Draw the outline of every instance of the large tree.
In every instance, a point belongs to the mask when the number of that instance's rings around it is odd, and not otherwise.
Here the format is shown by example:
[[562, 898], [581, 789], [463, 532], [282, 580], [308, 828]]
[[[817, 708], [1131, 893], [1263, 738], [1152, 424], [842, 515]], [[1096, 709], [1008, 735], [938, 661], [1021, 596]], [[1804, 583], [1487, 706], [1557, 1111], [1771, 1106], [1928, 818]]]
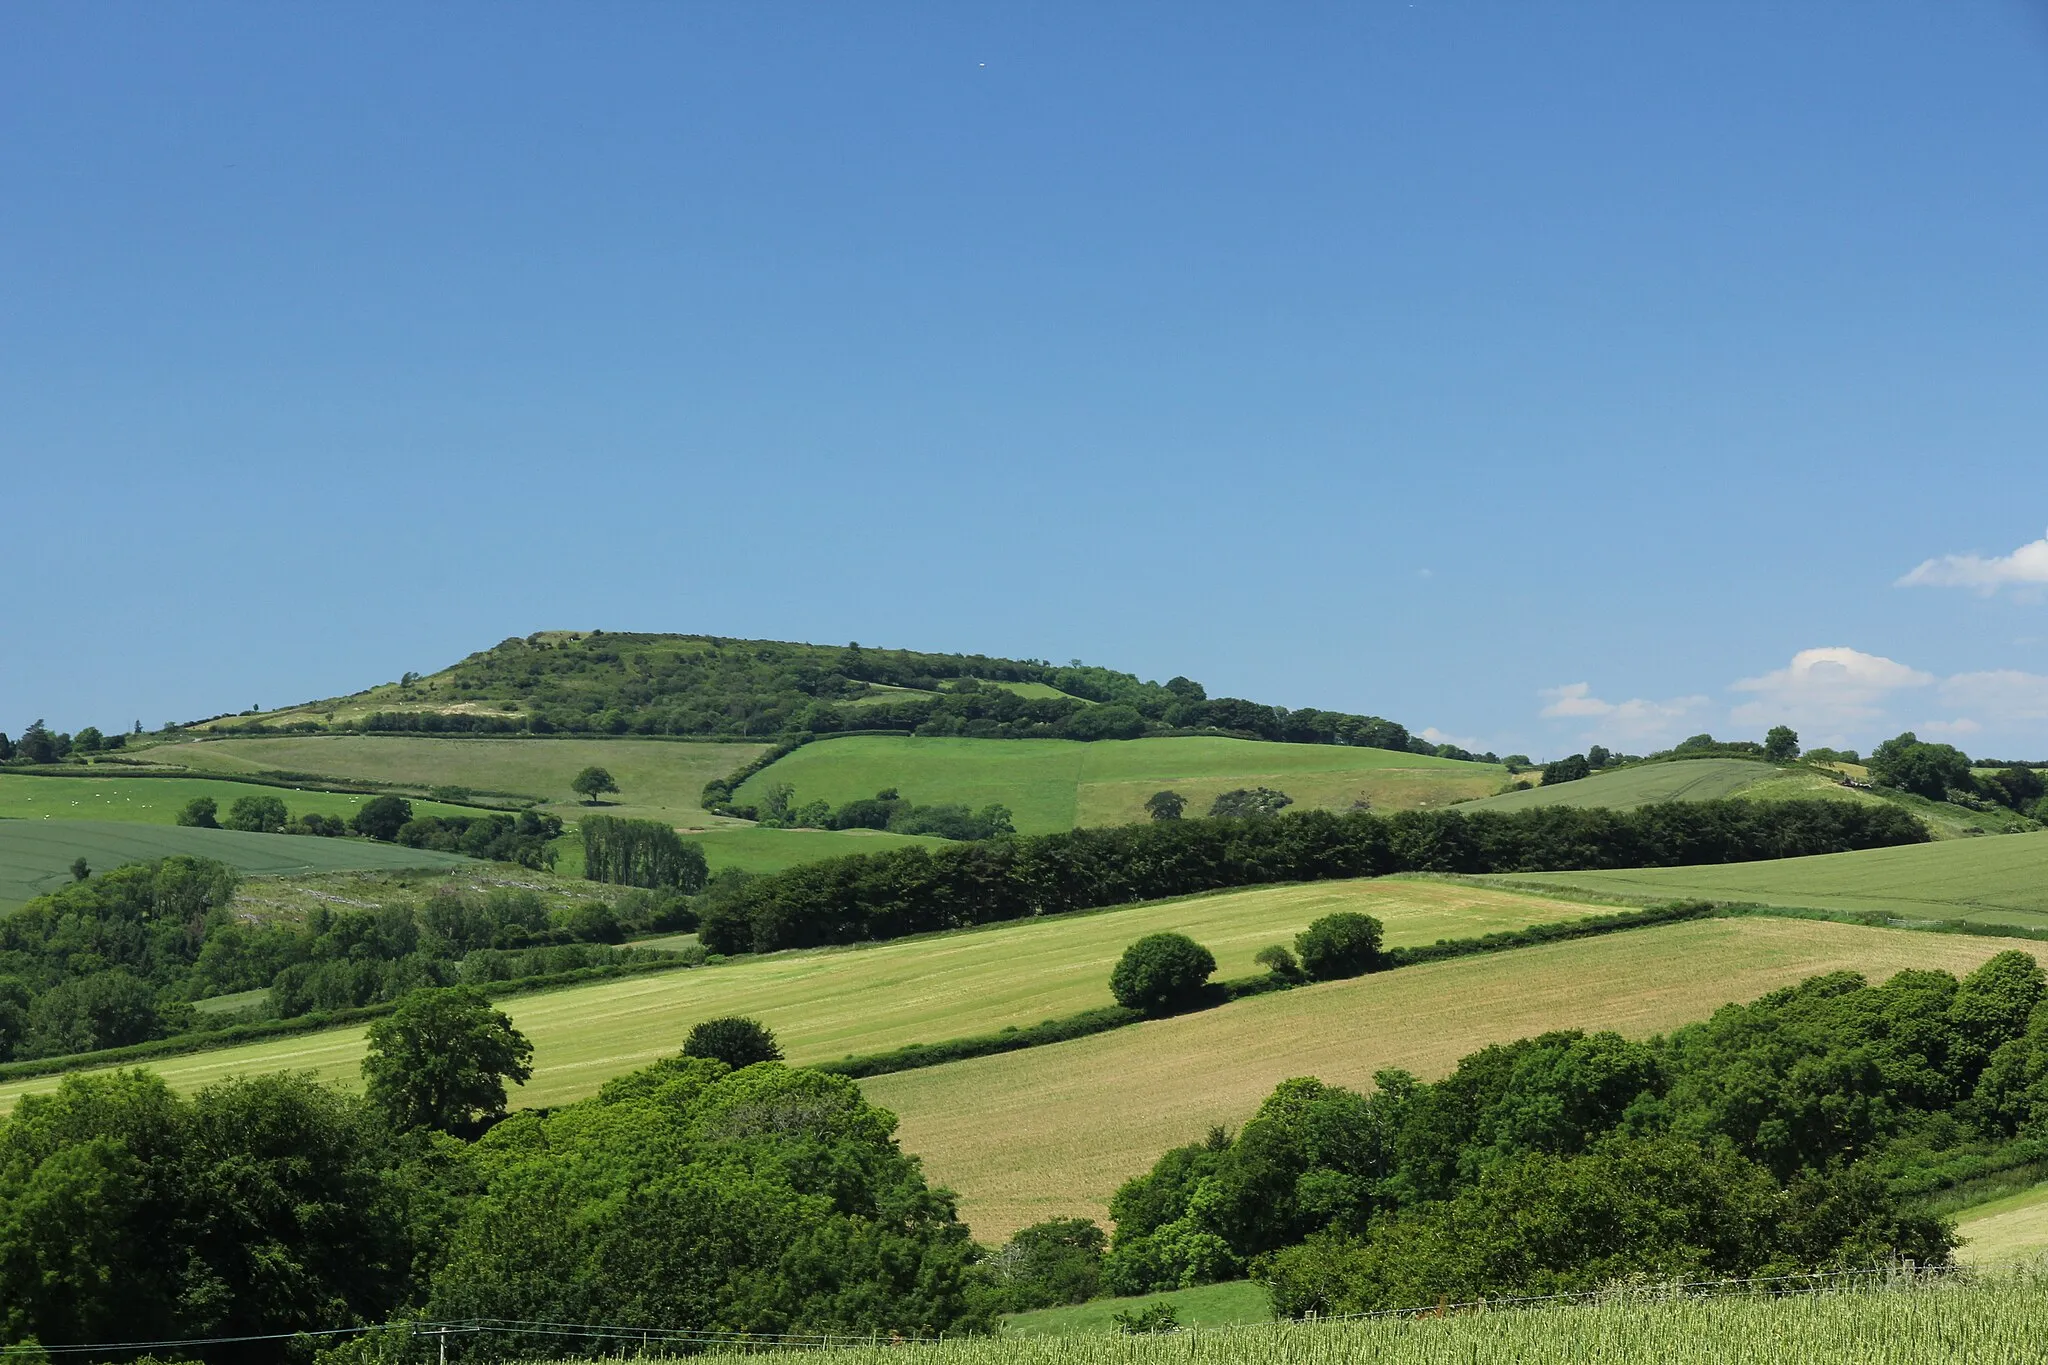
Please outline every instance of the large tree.
[[614, 778], [605, 768], [593, 765], [584, 769], [573, 778], [571, 784], [572, 790], [585, 798], [586, 804], [596, 804], [599, 796], [606, 793], [617, 793], [621, 790]]
[[370, 1050], [362, 1065], [368, 1097], [399, 1130], [431, 1129], [449, 1132], [468, 1130], [483, 1120], [502, 1117], [507, 1106], [506, 1079], [522, 1085], [530, 1076], [531, 1043], [474, 986], [420, 989], [404, 998], [393, 1013], [369, 1029]]

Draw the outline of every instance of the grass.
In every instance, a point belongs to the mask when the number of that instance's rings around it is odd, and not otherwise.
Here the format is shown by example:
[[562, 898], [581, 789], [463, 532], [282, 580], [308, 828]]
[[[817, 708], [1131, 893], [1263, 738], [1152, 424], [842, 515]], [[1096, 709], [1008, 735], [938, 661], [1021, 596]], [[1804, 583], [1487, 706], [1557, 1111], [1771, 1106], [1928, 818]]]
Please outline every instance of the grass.
[[1858, 913], [1879, 913], [1916, 921], [1957, 921], [1982, 925], [2048, 928], [2048, 834], [2018, 834], [1737, 864], [1611, 871], [1497, 875], [1479, 880], [1495, 884], [1653, 900], [1701, 898]]
[[[1106, 982], [1116, 959], [1131, 940], [1159, 929], [1180, 928], [1212, 947], [1223, 977], [1250, 975], [1258, 947], [1290, 937], [1314, 918], [1338, 908], [1367, 910], [1386, 922], [1390, 945], [1421, 943], [1583, 915], [1587, 906], [1451, 883], [1364, 881], [1237, 891], [1079, 915], [1053, 917], [864, 947], [777, 954], [698, 969], [612, 981], [509, 1000], [505, 1008], [535, 1045], [534, 1078], [515, 1098], [525, 1106], [561, 1103], [593, 1093], [607, 1078], [677, 1052], [691, 1025], [708, 1017], [744, 1012], [773, 1027], [791, 1061], [809, 1062], [1024, 1025], [1112, 1003]], [[156, 1069], [183, 1090], [229, 1075], [281, 1069], [310, 1069], [329, 1079], [353, 1081], [364, 1050], [360, 1027], [289, 1037], [164, 1060]], [[55, 1077], [0, 1085], [0, 1109], [27, 1091], [54, 1089]]]
[[503, 864], [463, 860], [454, 866], [384, 870], [352, 870], [298, 875], [253, 877], [244, 881], [235, 894], [236, 911], [267, 920], [299, 920], [320, 905], [332, 909], [373, 908], [399, 900], [423, 900], [444, 889], [460, 892], [522, 891], [534, 894], [552, 911], [596, 900], [610, 902], [627, 893], [627, 888]]
[[[125, 823], [173, 825], [178, 812], [190, 801], [203, 796], [214, 799], [223, 818], [236, 799], [251, 796], [273, 796], [282, 800], [293, 815], [308, 813], [347, 817], [372, 797], [358, 794], [266, 786], [243, 782], [152, 775], [140, 776], [111, 768], [106, 774], [85, 777], [0, 774], [0, 818], [115, 821]], [[416, 814], [476, 816], [477, 808], [418, 799], [413, 803]]]
[[805, 745], [741, 785], [740, 802], [758, 801], [770, 782], [789, 782], [799, 802], [823, 798], [835, 805], [893, 786], [918, 804], [961, 802], [977, 808], [996, 801], [1009, 807], [1020, 832], [1037, 833], [1144, 820], [1144, 799], [1165, 787], [1181, 792], [1198, 814], [1222, 791], [1261, 784], [1284, 791], [1302, 807], [1348, 808], [1362, 797], [1387, 810], [1442, 804], [1495, 791], [1505, 775], [1500, 767], [1356, 747], [1268, 743], [1215, 737], [1176, 737], [1098, 742], [854, 736]]
[[1973, 1207], [1959, 1216], [1957, 1231], [1962, 1243], [1957, 1252], [1957, 1259], [1970, 1263], [1985, 1264], [2001, 1262], [2039, 1253], [2048, 1246], [2048, 1183], [2020, 1193]]
[[684, 837], [702, 847], [713, 872], [734, 867], [751, 873], [768, 873], [831, 857], [878, 852], [905, 846], [946, 847], [950, 841], [930, 836], [909, 836], [869, 830], [776, 829], [737, 823]]
[[83, 856], [94, 871], [176, 854], [214, 858], [251, 875], [270, 876], [355, 869], [478, 867], [474, 861], [456, 855], [421, 851], [362, 839], [292, 836], [96, 820], [0, 821], [0, 908], [12, 907], [70, 882], [72, 861]]
[[[149, 761], [235, 775], [279, 771], [389, 784], [423, 792], [438, 786], [517, 794], [537, 800], [568, 820], [593, 811], [611, 815], [664, 820], [683, 827], [710, 828], [732, 823], [703, 810], [699, 801], [704, 783], [747, 764], [766, 750], [766, 744], [617, 739], [484, 738], [468, 739], [403, 736], [337, 735], [285, 737], [232, 737], [159, 746], [144, 752]], [[568, 785], [579, 771], [591, 765], [607, 768], [623, 790], [601, 807], [584, 806]]]
[[[1657, 802], [1727, 798], [1780, 777], [1781, 771], [1776, 765], [1762, 761], [1728, 758], [1712, 758], [1638, 765], [1601, 773], [1576, 781], [1489, 796], [1465, 807], [1469, 810], [1493, 809], [1510, 810], [1550, 806], [1599, 807], [1626, 810]], [[1842, 791], [1817, 776], [1811, 786]]]
[[1164, 1304], [1171, 1305], [1182, 1328], [1208, 1328], [1255, 1324], [1272, 1320], [1271, 1298], [1263, 1285], [1245, 1280], [1137, 1296], [1099, 1299], [1090, 1302], [1009, 1315], [1002, 1322], [1002, 1336], [1017, 1339], [1107, 1334], [1116, 1330], [1114, 1314]]
[[[1679, 1297], [1642, 1293], [1571, 1305], [1316, 1323], [1279, 1323], [1145, 1337], [1111, 1335], [954, 1338], [919, 1350], [918, 1359], [936, 1365], [1348, 1365], [1739, 1365], [2036, 1365], [2048, 1336], [2048, 1301], [2037, 1285], [2017, 1276], [1985, 1285], [1942, 1285], [1787, 1296]], [[863, 1343], [817, 1352], [781, 1352], [779, 1359], [849, 1365], [895, 1365], [904, 1355], [902, 1347]], [[709, 1365], [759, 1357], [715, 1351], [701, 1358]]]
[[2048, 956], [2048, 945], [1995, 938], [1933, 935], [1806, 920], [1732, 917], [1437, 963], [1244, 1000], [1225, 1007], [1036, 1049], [874, 1078], [862, 1083], [871, 1098], [900, 1115], [903, 1145], [921, 1156], [932, 1179], [961, 1193], [963, 1214], [984, 1241], [1052, 1216], [1106, 1217], [1107, 1199], [1123, 1181], [1145, 1170], [1166, 1148], [1198, 1139], [1213, 1125], [1240, 1126], [1281, 1079], [1308, 1075], [1346, 1086], [1369, 1087], [1374, 1071], [1395, 1066], [1432, 1079], [1481, 1046], [1563, 1028], [1611, 1029], [1636, 1038], [1662, 1032], [1816, 974], [1849, 968], [1880, 979], [1907, 967], [1968, 971], [2007, 947]]

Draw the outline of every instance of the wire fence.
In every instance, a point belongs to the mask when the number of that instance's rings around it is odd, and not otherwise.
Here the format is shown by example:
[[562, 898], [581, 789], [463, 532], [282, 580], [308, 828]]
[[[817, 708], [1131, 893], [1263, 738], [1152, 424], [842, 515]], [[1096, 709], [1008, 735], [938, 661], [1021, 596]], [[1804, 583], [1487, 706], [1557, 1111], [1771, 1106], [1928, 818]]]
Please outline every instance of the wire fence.
[[[590, 1355], [697, 1353], [713, 1349], [742, 1352], [824, 1351], [852, 1347], [927, 1347], [942, 1344], [948, 1336], [889, 1332], [760, 1333], [663, 1326], [476, 1318], [444, 1321], [412, 1320], [300, 1331], [98, 1343], [20, 1344], [0, 1347], [0, 1359], [30, 1357], [119, 1359], [270, 1342], [334, 1340], [376, 1333], [403, 1335], [410, 1347], [421, 1347], [446, 1361], [450, 1340], [463, 1344], [485, 1337], [587, 1342]], [[1479, 1297], [1346, 1314], [1309, 1314], [1292, 1322], [1298, 1326], [1526, 1309], [1621, 1300], [1644, 1301], [1748, 1294], [1778, 1297], [1851, 1291], [1920, 1289], [2029, 1272], [2048, 1280], [2048, 1261], [2029, 1260], [1994, 1264], [1921, 1266], [1910, 1262], [1864, 1269], [1680, 1281], [1623, 1282], [1596, 1289], [1549, 1294]], [[1241, 1326], [1216, 1328], [1176, 1327], [1175, 1333], [1243, 1330]]]

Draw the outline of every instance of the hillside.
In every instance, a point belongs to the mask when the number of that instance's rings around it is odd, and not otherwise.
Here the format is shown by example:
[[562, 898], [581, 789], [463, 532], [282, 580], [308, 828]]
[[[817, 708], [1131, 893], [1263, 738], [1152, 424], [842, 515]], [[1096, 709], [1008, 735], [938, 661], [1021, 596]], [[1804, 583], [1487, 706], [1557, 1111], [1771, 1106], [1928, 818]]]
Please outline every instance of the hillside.
[[1201, 812], [1223, 791], [1261, 785], [1286, 792], [1300, 808], [1349, 809], [1361, 801], [1386, 811], [1447, 804], [1497, 789], [1506, 773], [1497, 766], [1363, 747], [1258, 742], [1220, 737], [1168, 737], [1087, 743], [1055, 740], [991, 741], [883, 736], [855, 736], [804, 745], [752, 777], [735, 794], [740, 804], [758, 804], [772, 784], [785, 783], [794, 789], [794, 804], [821, 799], [836, 806], [892, 786], [919, 803], [1003, 804], [1010, 809], [1019, 832], [1033, 833], [1146, 820], [1145, 798], [1164, 788], [1188, 797], [1190, 814]]
[[198, 731], [661, 735], [742, 738], [881, 729], [986, 738], [1127, 738], [1170, 730], [1215, 730], [1269, 740], [1439, 752], [1396, 723], [1374, 716], [1272, 706], [1236, 698], [1210, 698], [1200, 684], [1179, 676], [1163, 684], [1107, 668], [995, 657], [668, 634], [623, 634], [546, 631], [504, 641], [437, 672], [280, 710], [213, 717], [187, 727]]
[[248, 875], [275, 876], [355, 870], [384, 870], [478, 866], [471, 859], [362, 839], [320, 838], [94, 820], [0, 820], [0, 913], [72, 881], [71, 863], [82, 856], [95, 871], [172, 855], [204, 857], [223, 862]]
[[1888, 915], [1921, 922], [1954, 921], [2048, 929], [2048, 833], [1953, 840], [1808, 857], [1705, 867], [1671, 867], [1611, 871], [1505, 874], [1479, 879], [1485, 883], [1653, 900], [1678, 897], [1755, 902], [1784, 907]]

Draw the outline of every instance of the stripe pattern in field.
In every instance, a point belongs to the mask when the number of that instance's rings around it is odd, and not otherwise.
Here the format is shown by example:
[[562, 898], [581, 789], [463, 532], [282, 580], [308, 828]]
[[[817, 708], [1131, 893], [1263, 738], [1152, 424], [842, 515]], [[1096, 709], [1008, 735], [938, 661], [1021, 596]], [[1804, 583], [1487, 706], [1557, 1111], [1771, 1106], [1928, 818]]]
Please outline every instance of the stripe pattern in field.
[[1967, 971], [2008, 947], [2048, 957], [2048, 945], [1797, 920], [1744, 918], [1702, 921], [1450, 961], [1241, 1001], [1226, 1007], [1037, 1049], [863, 1081], [870, 1098], [899, 1114], [904, 1147], [923, 1156], [930, 1177], [960, 1193], [963, 1213], [982, 1240], [1000, 1240], [1026, 1224], [1064, 1215], [1106, 1219], [1109, 1195], [1169, 1147], [1200, 1139], [1211, 1125], [1239, 1126], [1282, 1079], [1305, 1075], [1363, 1089], [1382, 1068], [1400, 1068], [1434, 1079], [1478, 1047], [1558, 1029], [1613, 1030], [1639, 1038], [1706, 1017], [1721, 1004], [1751, 999], [1818, 973], [1854, 969], [1877, 979], [1909, 967]]

